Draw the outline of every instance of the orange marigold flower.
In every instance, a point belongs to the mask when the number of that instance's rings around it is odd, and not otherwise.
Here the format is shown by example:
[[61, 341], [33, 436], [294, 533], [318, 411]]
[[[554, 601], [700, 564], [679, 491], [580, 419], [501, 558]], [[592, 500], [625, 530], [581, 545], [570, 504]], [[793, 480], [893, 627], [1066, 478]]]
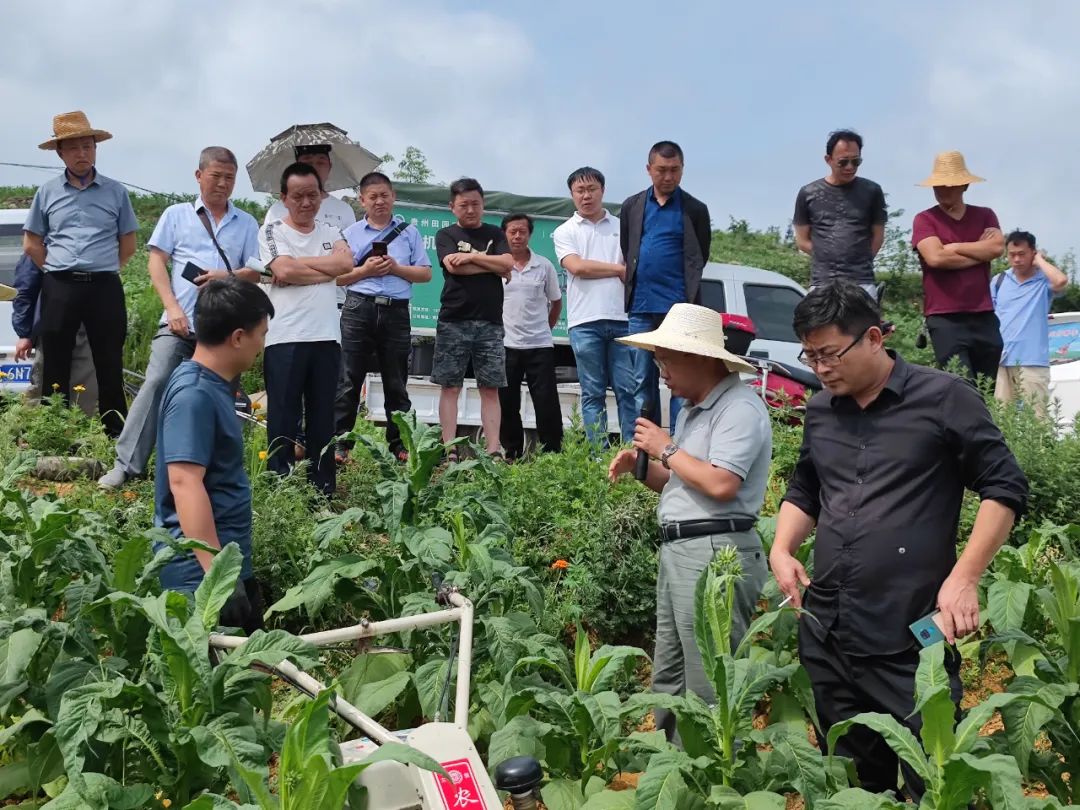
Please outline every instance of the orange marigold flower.
[[262, 403], [259, 401], [252, 401], [251, 405], [252, 411], [257, 411], [263, 407]]
[[59, 383], [54, 382], [52, 385], [52, 390], [57, 393], [60, 389], [60, 387]]
[[86, 390], [85, 386], [79, 385], [75, 385], [72, 390], [76, 393], [82, 393]]
[[551, 564], [551, 569], [556, 570], [563, 570], [569, 567], [569, 562], [564, 559], [558, 559]]

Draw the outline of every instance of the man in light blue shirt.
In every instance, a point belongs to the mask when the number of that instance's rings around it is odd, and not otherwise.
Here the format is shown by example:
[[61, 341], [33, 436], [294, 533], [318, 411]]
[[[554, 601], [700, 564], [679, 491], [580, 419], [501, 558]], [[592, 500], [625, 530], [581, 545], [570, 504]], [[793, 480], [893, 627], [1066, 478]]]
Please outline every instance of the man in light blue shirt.
[[23, 250], [44, 273], [41, 294], [40, 345], [43, 350], [43, 389], [55, 389], [67, 400], [70, 396], [72, 356], [79, 327], [85, 327], [96, 370], [99, 393], [98, 408], [107, 434], [118, 436], [128, 410], [123, 385], [122, 357], [127, 325], [125, 297], [119, 271], [135, 252], [137, 221], [126, 190], [120, 183], [100, 175], [95, 168], [97, 143], [112, 138], [109, 132], [92, 128], [84, 112], [76, 111], [53, 117], [53, 137], [38, 146], [42, 149], [56, 151], [66, 167], [63, 174], [45, 182], [36, 192], [23, 230]]
[[[353, 253], [355, 270], [337, 278], [337, 284], [349, 290], [341, 314], [342, 364], [335, 404], [336, 432], [340, 435], [351, 431], [355, 425], [360, 388], [369, 369], [377, 366], [381, 376], [385, 401], [387, 440], [391, 450], [401, 458], [404, 452], [399, 433], [391, 418], [393, 412], [408, 412], [411, 408], [407, 387], [409, 353], [411, 342], [410, 303], [412, 284], [431, 281], [431, 262], [418, 229], [392, 214], [395, 196], [390, 179], [382, 173], [372, 172], [361, 179], [359, 190], [366, 217], [345, 229], [344, 235]], [[339, 463], [346, 461], [351, 443], [341, 443], [335, 455]]]
[[[250, 282], [259, 282], [259, 273], [244, 266], [250, 258], [258, 256], [258, 224], [251, 215], [237, 208], [229, 199], [235, 185], [237, 162], [234, 153], [223, 147], [208, 147], [201, 152], [196, 178], [200, 192], [198, 200], [172, 205], [163, 212], [149, 241], [150, 254], [148, 268], [151, 280], [165, 308], [158, 331], [151, 343], [151, 353], [144, 380], [117, 442], [117, 458], [113, 469], [99, 479], [99, 486], [106, 489], [119, 488], [128, 480], [145, 474], [150, 455], [155, 446], [158, 413], [162, 392], [172, 373], [182, 361], [190, 359], [195, 351], [194, 310], [199, 291], [208, 280], [233, 275]], [[171, 275], [167, 264], [171, 260]]]
[[1045, 416], [1049, 395], [1049, 369], [1048, 316], [1052, 298], [1068, 286], [1068, 277], [1037, 251], [1035, 238], [1030, 232], [1014, 231], [1006, 239], [1010, 269], [995, 277], [990, 284], [991, 297], [1000, 326], [1003, 349], [996, 380], [995, 397], [1006, 403], [1020, 398]]

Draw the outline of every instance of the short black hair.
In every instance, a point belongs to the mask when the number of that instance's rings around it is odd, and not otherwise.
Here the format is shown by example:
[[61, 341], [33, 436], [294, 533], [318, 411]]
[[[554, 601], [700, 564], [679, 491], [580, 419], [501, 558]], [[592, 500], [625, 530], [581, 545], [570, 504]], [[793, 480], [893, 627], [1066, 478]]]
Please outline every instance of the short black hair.
[[1025, 242], [1029, 245], [1032, 250], [1036, 250], [1036, 239], [1034, 235], [1029, 232], [1021, 230], [1014, 230], [1006, 237], [1006, 244], [1019, 244]]
[[793, 328], [800, 340], [819, 329], [834, 325], [845, 335], [854, 338], [873, 326], [881, 326], [881, 312], [877, 304], [861, 286], [848, 280], [836, 280], [814, 287], [794, 309]]
[[572, 172], [567, 179], [567, 183], [568, 189], [572, 189], [574, 183], [591, 180], [596, 182], [600, 185], [602, 189], [605, 188], [605, 178], [602, 172], [589, 166], [584, 166]]
[[856, 144], [861, 152], [863, 145], [863, 138], [856, 132], [849, 129], [841, 129], [833, 131], [829, 134], [826, 145], [826, 154], [831, 157], [836, 146], [840, 141], [844, 141]]
[[298, 160], [303, 156], [317, 155], [321, 154], [326, 155], [329, 159], [332, 148], [330, 144], [309, 144], [307, 145], [299, 145], [294, 148], [294, 158]]
[[524, 221], [527, 223], [529, 234], [532, 235], [534, 230], [534, 221], [532, 217], [527, 214], [518, 212], [520, 213], [510, 213], [503, 218], [501, 224], [501, 228], [504, 232], [510, 223], [517, 221]]
[[650, 149], [648, 155], [648, 163], [651, 164], [655, 156], [659, 156], [668, 159], [677, 158], [681, 163], [685, 163], [683, 152], [680, 146], [676, 142], [665, 140], [655, 143]]
[[457, 196], [473, 191], [478, 192], [483, 198], [484, 194], [483, 189], [479, 182], [473, 178], [464, 177], [452, 182], [449, 188], [450, 202], [453, 203]]
[[375, 185], [386, 185], [393, 189], [393, 185], [389, 177], [383, 173], [377, 171], [373, 171], [364, 175], [359, 182], [358, 188], [361, 193], [368, 188]]
[[252, 330], [266, 318], [274, 317], [274, 308], [269, 298], [259, 285], [242, 280], [233, 275], [209, 281], [200, 290], [195, 304], [194, 317], [196, 339], [198, 343], [210, 346], [222, 345], [237, 329]]
[[307, 176], [315, 177], [320, 192], [324, 191], [322, 181], [316, 169], [309, 164], [298, 162], [294, 162], [285, 168], [282, 174], [280, 187], [282, 196], [287, 194], [287, 183], [289, 178], [296, 176], [302, 177]]

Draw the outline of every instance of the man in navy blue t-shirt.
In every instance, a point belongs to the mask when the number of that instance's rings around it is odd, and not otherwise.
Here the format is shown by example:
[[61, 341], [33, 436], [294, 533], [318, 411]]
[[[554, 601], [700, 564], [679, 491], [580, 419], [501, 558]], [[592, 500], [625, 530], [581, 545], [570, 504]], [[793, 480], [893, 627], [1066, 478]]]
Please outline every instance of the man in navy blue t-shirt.
[[[155, 492], [155, 525], [167, 529], [173, 537], [198, 539], [215, 548], [236, 542], [244, 557], [237, 589], [222, 611], [221, 624], [240, 626], [250, 633], [259, 625], [259, 612], [252, 607], [259, 602], [252, 574], [251, 487], [244, 465], [243, 438], [240, 422], [235, 413], [232, 381], [252, 366], [263, 347], [273, 306], [261, 288], [231, 276], [208, 282], [200, 292], [194, 312], [196, 347], [192, 359], [181, 363], [171, 375], [163, 394], [159, 413]], [[171, 560], [161, 571], [162, 588], [193, 594], [213, 560], [212, 553], [194, 550]]]

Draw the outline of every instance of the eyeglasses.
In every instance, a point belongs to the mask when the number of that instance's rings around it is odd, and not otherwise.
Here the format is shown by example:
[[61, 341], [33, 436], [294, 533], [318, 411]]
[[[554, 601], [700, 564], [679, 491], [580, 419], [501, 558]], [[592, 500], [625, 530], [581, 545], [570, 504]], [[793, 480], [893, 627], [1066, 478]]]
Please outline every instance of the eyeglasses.
[[845, 168], [850, 165], [857, 168], [862, 164], [863, 160], [860, 156], [855, 158], [847, 158], [837, 159], [838, 167]]
[[843, 357], [861, 341], [871, 327], [868, 326], [842, 351], [834, 353], [828, 353], [817, 355], [807, 355], [805, 350], [800, 352], [798, 359], [802, 364], [812, 369], [818, 366], [822, 366], [828, 368], [833, 368], [840, 364]]

